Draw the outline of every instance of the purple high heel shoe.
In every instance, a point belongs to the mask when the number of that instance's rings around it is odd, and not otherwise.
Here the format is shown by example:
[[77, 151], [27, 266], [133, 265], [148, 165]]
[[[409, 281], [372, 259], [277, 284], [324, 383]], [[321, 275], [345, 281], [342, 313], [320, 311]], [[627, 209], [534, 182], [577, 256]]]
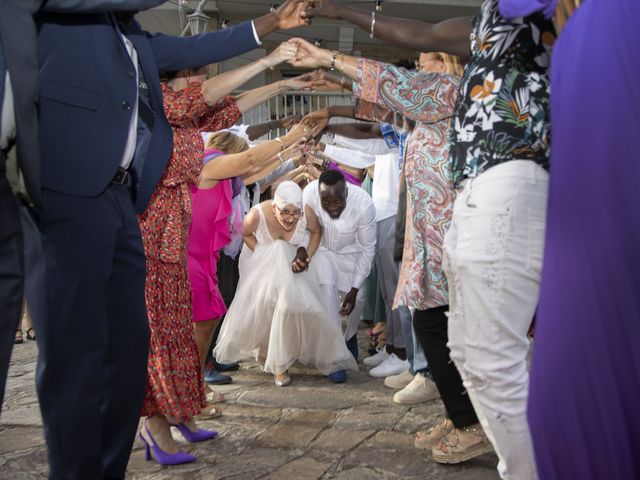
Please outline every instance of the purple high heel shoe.
[[197, 457], [179, 450], [176, 454], [172, 454], [164, 451], [158, 446], [149, 429], [145, 419], [144, 426], [145, 431], [149, 438], [149, 442], [140, 432], [139, 437], [145, 445], [145, 460], [148, 461], [152, 458], [159, 464], [164, 466], [171, 465], [176, 465], [194, 462], [197, 460]]
[[218, 435], [218, 431], [212, 431], [201, 429], [199, 429], [195, 432], [191, 431], [187, 426], [182, 423], [178, 423], [176, 424], [169, 424], [172, 426], [177, 428], [186, 440], [190, 443], [200, 442], [216, 438]]

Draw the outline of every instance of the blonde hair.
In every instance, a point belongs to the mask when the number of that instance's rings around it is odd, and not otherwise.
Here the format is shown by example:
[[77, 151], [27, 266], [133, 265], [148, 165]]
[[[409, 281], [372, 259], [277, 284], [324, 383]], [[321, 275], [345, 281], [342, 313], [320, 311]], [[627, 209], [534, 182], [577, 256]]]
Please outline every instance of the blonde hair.
[[218, 149], [226, 154], [230, 154], [242, 152], [248, 149], [248, 146], [245, 140], [230, 132], [226, 131], [219, 131], [221, 132], [216, 132], [208, 137], [205, 147], [207, 149]]
[[437, 52], [443, 62], [446, 66], [446, 73], [460, 77], [462, 77], [464, 70], [465, 66], [465, 62], [459, 56], [442, 52]]
[[436, 61], [440, 61], [444, 64], [446, 69], [444, 73], [451, 75], [455, 75], [461, 77], [463, 74], [465, 63], [459, 56], [454, 55], [442, 52], [428, 52], [429, 55], [433, 55]]

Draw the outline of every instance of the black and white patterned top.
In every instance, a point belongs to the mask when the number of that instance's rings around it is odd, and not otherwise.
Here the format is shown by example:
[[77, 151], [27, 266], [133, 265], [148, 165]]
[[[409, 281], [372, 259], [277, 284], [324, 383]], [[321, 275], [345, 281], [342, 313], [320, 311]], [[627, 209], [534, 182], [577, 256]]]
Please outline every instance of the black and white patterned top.
[[474, 177], [491, 167], [509, 160], [532, 160], [548, 169], [550, 150], [549, 86], [548, 71], [552, 47], [556, 37], [555, 30], [552, 22], [539, 13], [509, 21], [503, 18], [498, 11], [498, 0], [484, 0], [480, 11], [473, 19], [473, 30], [470, 38], [472, 55], [464, 73], [460, 89], [461, 99], [456, 109], [451, 141], [451, 153], [454, 169], [454, 180], [457, 185], [465, 177]]

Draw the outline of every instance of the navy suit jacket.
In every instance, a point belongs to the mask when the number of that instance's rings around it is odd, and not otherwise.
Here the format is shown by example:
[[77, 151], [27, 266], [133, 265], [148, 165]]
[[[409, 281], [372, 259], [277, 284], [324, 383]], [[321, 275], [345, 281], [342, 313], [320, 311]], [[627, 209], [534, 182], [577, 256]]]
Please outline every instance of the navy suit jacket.
[[38, 98], [38, 68], [36, 46], [36, 26], [32, 16], [40, 9], [62, 12], [105, 12], [113, 10], [117, 11], [149, 8], [160, 4], [164, 0], [0, 0], [0, 33], [6, 63], [12, 83], [16, 125], [16, 142], [18, 157], [18, 164], [24, 176], [25, 184], [33, 202], [39, 206], [41, 202], [40, 185], [40, 155], [38, 139], [37, 100]]
[[[127, 139], [129, 123], [137, 93], [134, 67], [114, 24], [113, 16], [108, 14], [70, 15], [48, 13], [38, 17], [38, 54], [40, 70], [40, 143], [42, 151], [42, 184], [44, 188], [77, 196], [96, 196], [107, 188], [121, 161]], [[143, 32], [136, 22], [119, 26], [136, 47], [140, 66], [149, 86], [151, 107], [155, 113], [152, 136], [135, 199], [136, 211], [143, 211], [170, 158], [172, 146], [172, 132], [164, 112], [158, 72], [199, 67], [235, 56], [258, 47], [251, 23], [247, 22], [231, 28], [189, 37], [177, 37]]]

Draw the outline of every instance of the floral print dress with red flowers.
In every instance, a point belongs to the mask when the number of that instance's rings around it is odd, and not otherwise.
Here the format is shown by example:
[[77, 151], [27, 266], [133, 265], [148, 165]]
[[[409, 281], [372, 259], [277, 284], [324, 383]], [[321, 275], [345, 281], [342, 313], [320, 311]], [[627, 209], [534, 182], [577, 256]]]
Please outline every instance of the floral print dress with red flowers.
[[139, 218], [146, 259], [146, 302], [151, 336], [148, 365], [148, 378], [141, 416], [169, 415], [181, 423], [198, 415], [206, 404], [204, 384], [200, 372], [199, 354], [194, 337], [191, 292], [187, 268], [187, 245], [191, 214], [190, 185], [196, 182], [201, 170], [204, 145], [200, 132], [220, 130], [234, 125], [241, 114], [233, 98], [227, 97], [211, 107], [203, 99], [200, 84], [192, 83], [179, 92], [162, 83], [165, 113], [173, 130], [173, 153], [165, 171], [145, 211]]

